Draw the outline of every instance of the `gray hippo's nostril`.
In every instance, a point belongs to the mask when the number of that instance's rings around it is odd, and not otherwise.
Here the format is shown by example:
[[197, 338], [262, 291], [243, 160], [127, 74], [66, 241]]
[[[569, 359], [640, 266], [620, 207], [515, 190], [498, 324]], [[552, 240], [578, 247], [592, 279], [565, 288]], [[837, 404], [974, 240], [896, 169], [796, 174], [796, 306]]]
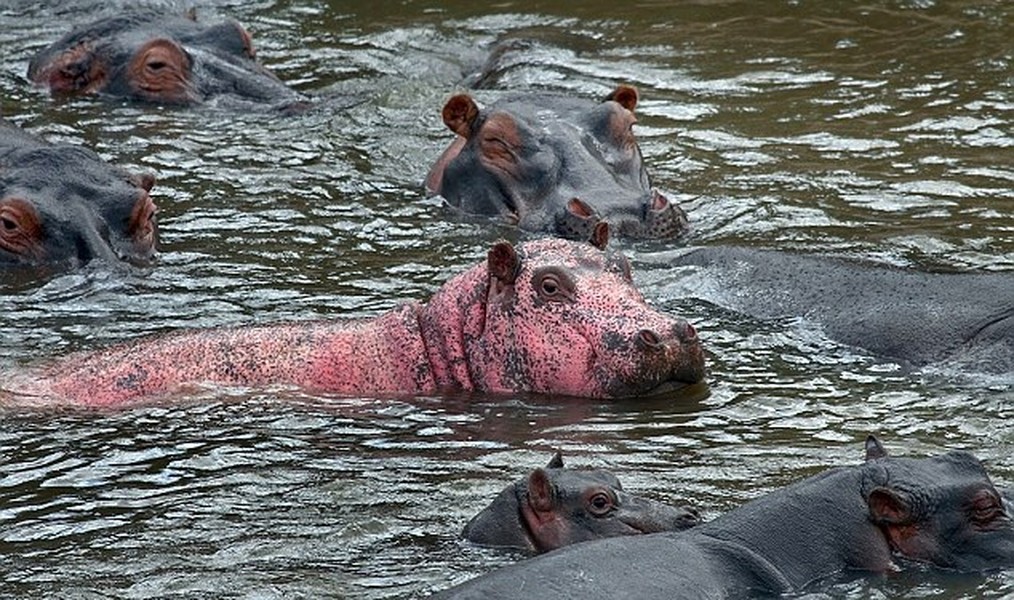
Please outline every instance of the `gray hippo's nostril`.
[[669, 201], [665, 196], [658, 192], [654, 191], [650, 208], [651, 211], [656, 212], [664, 210], [669, 207]]
[[570, 200], [564, 210], [559, 213], [556, 218], [556, 230], [561, 237], [578, 240], [588, 240], [593, 239], [596, 225], [601, 222], [601, 218], [595, 210], [585, 202], [575, 197]]

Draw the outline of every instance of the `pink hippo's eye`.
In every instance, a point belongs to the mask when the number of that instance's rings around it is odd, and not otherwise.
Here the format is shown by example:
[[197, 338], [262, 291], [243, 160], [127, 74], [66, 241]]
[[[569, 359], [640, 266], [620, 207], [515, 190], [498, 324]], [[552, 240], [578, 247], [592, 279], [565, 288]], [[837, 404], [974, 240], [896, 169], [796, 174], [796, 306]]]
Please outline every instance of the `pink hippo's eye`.
[[589, 498], [588, 505], [589, 512], [596, 516], [604, 516], [613, 510], [614, 506], [614, 502], [608, 493], [601, 491], [594, 494]]
[[548, 277], [542, 281], [542, 292], [547, 296], [556, 296], [559, 292], [559, 285], [555, 278]]
[[532, 285], [540, 300], [556, 302], [571, 302], [575, 300], [576, 292], [576, 286], [571, 278], [565, 270], [555, 267], [543, 267], [535, 270], [532, 280]]

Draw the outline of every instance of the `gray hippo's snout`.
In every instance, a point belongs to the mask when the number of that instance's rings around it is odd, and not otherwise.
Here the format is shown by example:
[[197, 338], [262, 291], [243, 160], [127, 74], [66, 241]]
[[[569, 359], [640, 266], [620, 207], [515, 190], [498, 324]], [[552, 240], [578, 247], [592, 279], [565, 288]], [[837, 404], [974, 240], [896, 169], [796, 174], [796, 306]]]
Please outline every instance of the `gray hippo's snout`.
[[588, 239], [595, 225], [603, 221], [608, 223], [612, 229], [627, 237], [660, 239], [678, 236], [687, 230], [689, 226], [688, 218], [684, 210], [669, 201], [667, 197], [653, 189], [650, 194], [642, 199], [639, 210], [626, 210], [616, 204], [616, 200], [605, 200], [590, 203], [577, 197], [572, 198], [558, 214], [555, 219], [556, 232], [563, 238], [583, 240]]
[[696, 508], [688, 506], [674, 506], [627, 494], [619, 494], [621, 502], [621, 508], [617, 515], [618, 519], [630, 527], [641, 533], [650, 533], [670, 531], [680, 531], [699, 525], [702, 521], [700, 513]]
[[635, 232], [631, 234], [637, 237], [654, 238], [668, 238], [678, 236], [689, 228], [689, 221], [686, 213], [683, 209], [669, 201], [667, 197], [656, 190], [652, 190], [651, 200], [647, 203], [645, 214], [640, 232]]

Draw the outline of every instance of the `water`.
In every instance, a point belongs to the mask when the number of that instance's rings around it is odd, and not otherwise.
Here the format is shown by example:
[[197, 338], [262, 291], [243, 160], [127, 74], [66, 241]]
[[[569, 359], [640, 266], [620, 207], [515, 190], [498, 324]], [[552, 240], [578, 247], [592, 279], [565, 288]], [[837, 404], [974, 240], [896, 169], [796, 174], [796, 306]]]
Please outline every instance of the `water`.
[[[858, 5], [793, 2], [644, 2], [619, 8], [608, 2], [495, 3], [377, 2], [365, 6], [304, 0], [212, 3], [197, 7], [202, 20], [232, 15], [251, 29], [261, 59], [300, 91], [325, 98], [321, 109], [290, 118], [220, 107], [176, 110], [82, 100], [53, 100], [23, 80], [29, 57], [74, 24], [117, 11], [110, 2], [8, 0], [0, 9], [0, 113], [51, 140], [89, 145], [113, 163], [156, 173], [163, 254], [153, 269], [122, 272], [99, 265], [44, 280], [0, 283], [1, 367], [166, 330], [306, 318], [367, 316], [431, 294], [449, 276], [483, 257], [492, 240], [525, 236], [496, 225], [454, 218], [422, 193], [421, 180], [450, 137], [438, 115], [443, 103], [501, 36], [535, 39], [529, 60], [500, 71], [476, 97], [489, 103], [505, 90], [545, 89], [595, 97], [624, 81], [640, 88], [637, 134], [656, 185], [687, 209], [696, 229], [674, 246], [728, 243], [865, 258], [906, 267], [1007, 272], [1014, 268], [1013, 4], [983, 1], [880, 1]], [[281, 390], [208, 390], [181, 404], [108, 411], [0, 409], [0, 596], [16, 598], [415, 598], [518, 558], [462, 544], [456, 532], [501, 487], [562, 450], [569, 464], [613, 469], [628, 488], [657, 499], [697, 505], [709, 519], [751, 498], [831, 466], [859, 462], [864, 435], [875, 431], [895, 454], [919, 456], [953, 448], [971, 449], [986, 461], [998, 484], [1014, 484], [1011, 379], [906, 371], [830, 341], [804, 320], [766, 323], [674, 294], [665, 262], [674, 242], [620, 242], [648, 299], [693, 321], [708, 347], [710, 396], [680, 404], [573, 402], [542, 398], [338, 398]], [[1005, 597], [1014, 594], [1014, 576], [1003, 573], [975, 577], [890, 576], [837, 584], [815, 598]]]

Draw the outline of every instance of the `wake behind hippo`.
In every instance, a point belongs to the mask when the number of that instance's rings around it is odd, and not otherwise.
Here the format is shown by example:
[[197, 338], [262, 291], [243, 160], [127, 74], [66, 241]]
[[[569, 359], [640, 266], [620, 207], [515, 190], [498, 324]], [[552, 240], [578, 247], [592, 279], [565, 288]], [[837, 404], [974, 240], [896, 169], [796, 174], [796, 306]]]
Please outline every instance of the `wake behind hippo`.
[[633, 87], [619, 86], [602, 103], [539, 92], [504, 98], [482, 110], [468, 94], [452, 96], [443, 109], [443, 122], [458, 136], [433, 165], [425, 183], [428, 193], [440, 195], [449, 205], [465, 213], [498, 218], [527, 230], [551, 232], [569, 239], [587, 239], [597, 222], [607, 222], [618, 235], [641, 238], [670, 238], [685, 233], [688, 228], [686, 213], [652, 186], [633, 132], [638, 94]]
[[1007, 375], [1014, 371], [1014, 273], [940, 273], [890, 267], [863, 262], [734, 247], [698, 248], [664, 262], [674, 268], [672, 282], [665, 285], [667, 292], [682, 296], [689, 295], [760, 318], [801, 317], [818, 324], [831, 339], [867, 350], [877, 356], [915, 367], [930, 365], [955, 367], [962, 371]]
[[531, 553], [545, 552], [571, 544], [601, 538], [686, 529], [700, 523], [696, 509], [672, 506], [626, 492], [615, 475], [607, 471], [566, 468], [558, 451], [545, 468], [537, 468], [526, 477], [505, 487], [490, 504], [472, 518], [462, 532], [463, 537], [479, 545], [519, 550]]
[[195, 105], [219, 98], [226, 98], [291, 110], [301, 108], [306, 102], [306, 98], [289, 88], [257, 61], [250, 34], [237, 22], [230, 20], [215, 24], [205, 24], [185, 15], [167, 15], [151, 9], [126, 9], [120, 16], [102, 19], [77, 27], [32, 58], [27, 78], [58, 95], [100, 95], [150, 103], [177, 105]]
[[618, 598], [661, 600], [767, 597], [813, 590], [818, 583], [860, 573], [890, 573], [915, 564], [960, 572], [975, 572], [1014, 567], [1014, 521], [1001, 495], [978, 460], [968, 452], [958, 451], [923, 459], [889, 457], [880, 442], [872, 436], [866, 442], [866, 460], [863, 465], [835, 468], [764, 496], [687, 531], [611, 538], [573, 545], [499, 569], [435, 596], [447, 600], [614, 600]]
[[527, 392], [601, 398], [622, 398], [670, 390], [701, 381], [704, 375], [702, 347], [691, 324], [652, 309], [633, 285], [626, 257], [583, 243], [547, 239], [515, 246], [503, 241], [492, 246], [486, 261], [449, 280], [426, 304], [410, 303], [374, 319], [350, 322], [322, 321], [188, 331], [126, 343], [104, 350], [73, 355], [25, 373], [4, 378], [8, 393], [23, 401], [75, 403], [85, 405], [120, 405], [148, 398], [177, 396], [200, 384], [256, 386], [283, 385], [345, 395], [426, 394], [457, 390], [511, 393]]
[[103, 259], [115, 263], [122, 261], [144, 265], [154, 260], [157, 237], [156, 207], [149, 195], [155, 179], [149, 174], [135, 175], [108, 164], [91, 150], [70, 144], [51, 144], [12, 124], [0, 120], [0, 278], [4, 271], [72, 268], [95, 259]]

